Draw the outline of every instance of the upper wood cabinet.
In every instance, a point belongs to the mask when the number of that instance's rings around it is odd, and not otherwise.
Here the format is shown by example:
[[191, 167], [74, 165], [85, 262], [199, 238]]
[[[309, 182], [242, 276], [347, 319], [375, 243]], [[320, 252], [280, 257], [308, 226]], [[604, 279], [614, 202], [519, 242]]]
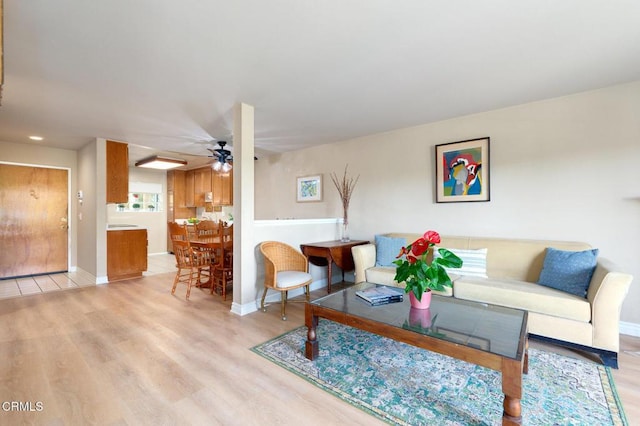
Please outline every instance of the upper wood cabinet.
[[173, 193], [173, 207], [178, 208], [182, 208], [186, 207], [186, 192], [185, 188], [186, 182], [186, 175], [185, 171], [177, 170], [171, 170], [167, 172], [167, 191]]
[[206, 204], [205, 200], [207, 192], [212, 192], [212, 171], [210, 167], [202, 167], [204, 168], [194, 169], [194, 189], [195, 207], [204, 207]]
[[129, 169], [128, 166], [128, 144], [111, 141], [106, 141], [106, 169], [107, 173], [106, 192], [106, 203], [128, 203], [128, 198]]
[[212, 179], [213, 205], [233, 205], [233, 171], [224, 173], [222, 172], [212, 172]]
[[206, 207], [207, 203], [206, 198], [206, 193], [212, 192], [213, 198], [210, 204], [217, 205], [233, 205], [233, 176], [232, 171], [226, 173], [215, 172], [209, 166], [185, 171], [179, 171], [175, 170], [167, 172], [167, 184], [168, 196], [172, 197], [173, 203], [172, 204], [176, 212], [176, 218], [181, 218], [180, 214], [184, 214], [184, 212], [180, 212], [180, 208]]
[[[185, 171], [177, 170], [169, 170], [167, 173], [167, 221], [172, 222], [178, 219], [184, 219], [196, 216], [196, 209], [193, 207], [186, 207], [186, 194], [185, 187], [186, 175]], [[168, 233], [167, 236], [167, 252], [173, 252], [171, 237]]]
[[185, 201], [187, 207], [195, 207], [195, 170], [189, 170], [185, 172]]

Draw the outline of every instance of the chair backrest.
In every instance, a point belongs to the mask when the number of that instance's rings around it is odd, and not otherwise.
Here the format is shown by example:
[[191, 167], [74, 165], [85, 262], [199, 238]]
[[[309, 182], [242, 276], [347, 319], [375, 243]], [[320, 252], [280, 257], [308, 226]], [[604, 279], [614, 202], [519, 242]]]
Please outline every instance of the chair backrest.
[[265, 258], [265, 265], [268, 271], [271, 266], [277, 271], [297, 271], [308, 272], [308, 266], [306, 257], [302, 253], [291, 246], [285, 243], [274, 241], [265, 241], [260, 244], [260, 250]]
[[173, 250], [176, 260], [178, 267], [183, 268], [191, 267], [192, 262], [191, 250], [189, 242], [186, 240], [173, 240]]
[[175, 222], [168, 222], [168, 229], [170, 237], [172, 241], [188, 241], [188, 231], [185, 225], [181, 225]]
[[226, 243], [233, 242], [233, 225], [227, 226], [223, 226], [221, 222], [220, 229], [220, 235], [222, 239], [223, 242]]
[[199, 239], [214, 238], [219, 236], [220, 229], [219, 224], [214, 221], [210, 220], [205, 220], [199, 222], [195, 224], [196, 233], [196, 237]]

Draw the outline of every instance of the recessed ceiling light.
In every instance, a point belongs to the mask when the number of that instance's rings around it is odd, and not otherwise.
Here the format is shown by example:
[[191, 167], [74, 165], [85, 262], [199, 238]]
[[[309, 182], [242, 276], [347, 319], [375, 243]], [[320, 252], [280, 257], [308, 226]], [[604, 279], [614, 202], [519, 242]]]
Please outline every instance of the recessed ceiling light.
[[41, 141], [45, 138], [38, 136], [29, 136], [29, 139], [36, 141]]

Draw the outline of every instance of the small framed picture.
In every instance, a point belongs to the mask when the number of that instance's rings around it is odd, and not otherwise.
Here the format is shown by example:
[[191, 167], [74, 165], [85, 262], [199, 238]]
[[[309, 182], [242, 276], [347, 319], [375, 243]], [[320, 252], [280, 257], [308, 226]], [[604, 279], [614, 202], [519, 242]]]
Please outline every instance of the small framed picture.
[[489, 149], [490, 137], [436, 145], [436, 203], [481, 201], [490, 201], [490, 183], [489, 168], [490, 164]]
[[311, 202], [322, 201], [322, 175], [312, 175], [314, 176], [297, 177], [297, 202]]

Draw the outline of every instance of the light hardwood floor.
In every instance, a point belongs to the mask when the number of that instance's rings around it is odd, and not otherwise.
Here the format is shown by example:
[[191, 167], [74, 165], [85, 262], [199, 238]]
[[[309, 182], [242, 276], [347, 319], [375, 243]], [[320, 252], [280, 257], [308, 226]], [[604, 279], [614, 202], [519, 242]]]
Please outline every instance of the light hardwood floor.
[[[280, 320], [279, 306], [272, 306], [266, 313], [258, 312], [241, 317], [230, 313], [231, 300], [225, 302], [205, 290], [193, 289], [190, 302], [184, 299], [185, 287], [179, 287], [174, 297], [169, 293], [174, 273], [167, 272], [107, 285], [86, 287], [0, 300], [0, 360], [0, 393], [3, 401], [42, 402], [42, 411], [22, 412], [0, 411], [0, 424], [54, 424], [167, 425], [172, 424], [245, 425], [384, 424], [376, 419], [251, 352], [249, 348], [304, 324], [303, 303], [288, 304], [288, 321]], [[614, 375], [630, 424], [640, 424], [640, 412], [635, 405], [640, 398], [640, 339], [623, 336], [621, 340], [624, 351], [620, 357], [621, 370], [615, 370]]]
[[[0, 299], [10, 298], [70, 289], [81, 287], [94, 286], [96, 281], [96, 277], [88, 272], [81, 270], [71, 272], [67, 272], [24, 277], [13, 279], [4, 279], [0, 280]], [[148, 256], [148, 267], [147, 271], [143, 272], [143, 276], [148, 276], [175, 271], [175, 259], [173, 255], [169, 254], [156, 254]]]

